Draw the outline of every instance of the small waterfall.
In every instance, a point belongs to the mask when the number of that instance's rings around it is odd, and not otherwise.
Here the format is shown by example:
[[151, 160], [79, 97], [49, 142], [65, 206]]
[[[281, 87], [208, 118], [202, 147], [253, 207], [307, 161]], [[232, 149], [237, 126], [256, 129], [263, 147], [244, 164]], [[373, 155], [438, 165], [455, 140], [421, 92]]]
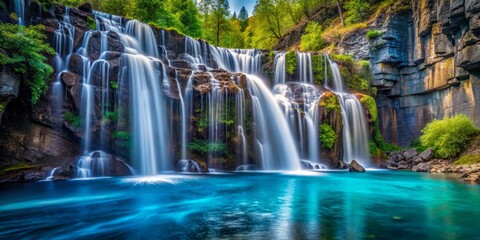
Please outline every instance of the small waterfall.
[[274, 64], [274, 71], [275, 69], [274, 76], [274, 84], [284, 84], [286, 81], [286, 56], [285, 58], [286, 53], [284, 52], [280, 53], [278, 53], [275, 55]]
[[55, 49], [57, 54], [55, 56], [55, 69], [58, 74], [57, 75], [53, 84], [52, 91], [52, 95], [54, 98], [54, 112], [58, 114], [60, 113], [64, 99], [64, 90], [61, 81], [61, 75], [68, 70], [68, 61], [70, 57], [73, 52], [73, 44], [75, 36], [75, 27], [71, 25], [70, 16], [70, 8], [65, 6], [65, 14], [63, 18], [63, 21], [59, 21], [58, 29], [56, 29], [54, 33]]
[[46, 181], [52, 181], [55, 175], [56, 170], [61, 169], [58, 167], [54, 167], [56, 168], [53, 168], [50, 172], [48, 176], [45, 180]]
[[177, 165], [178, 165], [180, 171], [182, 172], [197, 173], [201, 173], [203, 172], [201, 167], [198, 163], [193, 160], [188, 160], [182, 159], [184, 160], [180, 160]]
[[77, 164], [77, 178], [83, 178], [100, 177], [109, 175], [110, 163], [110, 159], [106, 153], [101, 151], [96, 151], [85, 155], [81, 157]]
[[14, 0], [14, 11], [18, 18], [18, 24], [21, 26], [25, 26], [25, 8], [26, 10], [25, 4], [25, 0]]
[[190, 63], [194, 64], [195, 69], [198, 70], [198, 65], [203, 65], [205, 64], [204, 60], [202, 56], [201, 45], [198, 41], [192, 38], [187, 36], [186, 38], [185, 36], [185, 54], [186, 54], [188, 59], [187, 59]]
[[[290, 83], [289, 85], [279, 84], [275, 85], [273, 92], [277, 101], [284, 110], [285, 116], [287, 117], [289, 125], [292, 130], [294, 137], [297, 141], [297, 146], [301, 159], [308, 159], [315, 162], [319, 160], [318, 154], [320, 150], [318, 140], [318, 128], [319, 124], [318, 117], [318, 103], [322, 95], [316, 87], [312, 85], [304, 83]], [[300, 99], [301, 104], [297, 103]]]
[[341, 107], [343, 130], [343, 137], [344, 159], [345, 162], [349, 163], [353, 160], [356, 160], [364, 166], [369, 166], [370, 164], [368, 132], [367, 123], [363, 109], [363, 108], [359, 100], [352, 94], [343, 92], [343, 83], [339, 68], [337, 64], [329, 59], [333, 82], [333, 89], [339, 100]]
[[181, 158], [179, 158], [183, 160], [186, 159], [186, 148], [187, 136], [186, 138], [187, 132], [187, 121], [186, 104], [182, 95], [181, 87], [180, 83], [178, 79], [178, 73], [176, 70], [176, 76], [175, 78], [179, 95], [180, 100], [181, 126]]
[[248, 74], [259, 74], [261, 67], [261, 63], [262, 51], [255, 49], [227, 49], [218, 47], [210, 46], [210, 48], [212, 55], [219, 66], [221, 68], [231, 72], [240, 72]]
[[311, 55], [310, 53], [300, 52], [296, 52], [298, 75], [299, 79], [297, 79], [301, 82], [313, 84], [313, 73]]
[[251, 94], [253, 107], [253, 111], [255, 122], [255, 133], [257, 158], [262, 160], [264, 170], [301, 170], [300, 160], [290, 129], [284, 115], [281, 110], [275, 98], [271, 92], [259, 77], [252, 75], [247, 75], [248, 83], [248, 88]]
[[124, 36], [122, 40], [126, 45], [128, 47], [134, 49], [145, 55], [152, 57], [158, 58], [159, 55], [156, 40], [153, 31], [150, 26], [137, 20], [129, 20], [126, 25], [126, 33], [130, 35], [133, 39], [128, 38]]
[[245, 97], [243, 89], [239, 88], [237, 93], [236, 96], [236, 113], [237, 139], [242, 140], [240, 141], [237, 140], [237, 154], [241, 152], [242, 161], [245, 166], [246, 164], [247, 166], [248, 162], [247, 143], [245, 133], [245, 123], [244, 119], [245, 111], [244, 107], [245, 105]]

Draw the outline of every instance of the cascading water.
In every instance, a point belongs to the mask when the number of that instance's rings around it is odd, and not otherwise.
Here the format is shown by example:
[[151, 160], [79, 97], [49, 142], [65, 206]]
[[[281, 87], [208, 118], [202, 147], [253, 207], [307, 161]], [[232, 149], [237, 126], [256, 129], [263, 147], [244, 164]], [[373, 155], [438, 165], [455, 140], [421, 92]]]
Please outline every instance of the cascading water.
[[275, 68], [274, 77], [274, 84], [284, 84], [286, 81], [286, 57], [286, 53], [282, 52], [283, 53], [278, 53], [275, 55], [274, 64], [274, 70]]
[[337, 64], [329, 59], [330, 66], [332, 74], [333, 85], [332, 89], [338, 97], [341, 107], [343, 130], [343, 137], [344, 159], [345, 162], [349, 163], [354, 159], [364, 166], [370, 166], [369, 145], [367, 123], [361, 102], [352, 94], [343, 92], [343, 83], [339, 68]]
[[253, 107], [253, 111], [255, 122], [255, 136], [258, 159], [262, 159], [262, 168], [265, 170], [301, 170], [299, 159], [299, 155], [294, 143], [293, 138], [284, 115], [281, 110], [275, 98], [271, 92], [259, 77], [252, 75], [248, 75], [248, 88], [251, 94]]
[[25, 24], [25, 8], [26, 10], [25, 4], [25, 0], [14, 0], [14, 9], [16, 16], [17, 14], [18, 19], [18, 23], [20, 26], [24, 26]]
[[262, 51], [255, 49], [227, 49], [218, 47], [210, 46], [210, 49], [215, 60], [219, 66], [221, 68], [231, 72], [240, 72], [250, 74], [259, 74], [261, 67], [261, 63]]
[[297, 63], [298, 69], [299, 81], [307, 83], [313, 84], [313, 73], [311, 55], [310, 53], [298, 52], [296, 53]]

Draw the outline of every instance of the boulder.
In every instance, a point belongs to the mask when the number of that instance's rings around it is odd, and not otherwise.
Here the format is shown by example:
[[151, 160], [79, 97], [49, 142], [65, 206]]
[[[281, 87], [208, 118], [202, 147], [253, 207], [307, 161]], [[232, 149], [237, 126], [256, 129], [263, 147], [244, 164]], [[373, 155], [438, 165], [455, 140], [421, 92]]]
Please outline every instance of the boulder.
[[343, 161], [338, 161], [338, 169], [348, 169], [348, 164], [347, 164]]
[[413, 164], [414, 166], [419, 164], [423, 162], [424, 159], [422, 157], [418, 156], [417, 156], [413, 158], [411, 162], [412, 166]]
[[426, 163], [421, 163], [412, 167], [412, 171], [417, 172], [428, 172], [430, 169], [430, 165]]
[[61, 79], [64, 84], [68, 87], [71, 87], [78, 84], [82, 81], [82, 77], [80, 75], [69, 72], [63, 72], [61, 75]]
[[409, 160], [416, 156], [418, 156], [418, 153], [416, 149], [410, 149], [405, 151], [404, 151], [403, 155], [406, 160]]
[[359, 164], [356, 160], [352, 160], [352, 161], [349, 166], [349, 171], [352, 172], [365, 172], [365, 168]]
[[430, 148], [426, 150], [421, 153], [420, 153], [419, 157], [423, 159], [425, 161], [427, 161], [433, 158], [434, 157], [434, 153], [432, 149], [430, 149]]

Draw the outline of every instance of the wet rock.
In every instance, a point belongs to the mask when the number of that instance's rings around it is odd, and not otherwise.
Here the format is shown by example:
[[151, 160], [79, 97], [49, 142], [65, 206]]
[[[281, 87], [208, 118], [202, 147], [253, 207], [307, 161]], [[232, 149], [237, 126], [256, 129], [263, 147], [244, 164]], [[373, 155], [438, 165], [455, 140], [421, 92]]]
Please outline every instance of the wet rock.
[[80, 75], [69, 72], [63, 72], [61, 76], [61, 79], [64, 84], [68, 87], [71, 87], [80, 83], [82, 79], [82, 78]]
[[47, 175], [45, 172], [41, 171], [28, 171], [26, 172], [25, 172], [23, 177], [24, 179], [24, 181], [29, 182], [38, 181], [46, 179]]
[[347, 164], [343, 161], [338, 161], [338, 169], [348, 169], [348, 164]]
[[352, 161], [349, 166], [349, 171], [352, 172], [365, 172], [365, 168], [359, 164], [356, 160], [352, 160]]
[[421, 163], [412, 167], [412, 171], [417, 172], [428, 172], [430, 169], [430, 165], [427, 163]]
[[399, 163], [397, 169], [400, 170], [406, 170], [411, 168], [406, 164], [404, 163]]
[[434, 157], [434, 153], [432, 149], [431, 150], [430, 148], [426, 150], [421, 153], [420, 152], [419, 158], [420, 156], [423, 160], [428, 161]]

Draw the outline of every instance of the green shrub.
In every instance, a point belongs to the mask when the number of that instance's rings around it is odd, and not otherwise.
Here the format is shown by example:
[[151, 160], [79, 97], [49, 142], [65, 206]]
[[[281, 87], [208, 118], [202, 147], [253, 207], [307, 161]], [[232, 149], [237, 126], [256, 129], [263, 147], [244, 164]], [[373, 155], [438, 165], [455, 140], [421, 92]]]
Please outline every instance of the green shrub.
[[116, 131], [112, 133], [112, 137], [113, 139], [122, 140], [126, 141], [130, 139], [130, 134], [128, 132], [122, 131]]
[[377, 30], [373, 29], [375, 30], [369, 30], [366, 34], [367, 39], [374, 39], [381, 35], [381, 32]]
[[287, 53], [285, 57], [286, 63], [286, 70], [288, 74], [293, 75], [294, 75], [297, 68], [297, 60], [295, 52], [291, 51]]
[[[314, 83], [321, 85], [324, 85], [326, 79], [325, 78], [325, 71], [327, 71], [327, 80], [331, 78], [331, 71], [328, 64], [327, 59], [322, 55], [313, 54], [311, 57], [312, 59], [312, 68], [314, 80]], [[327, 63], [327, 67], [325, 66], [326, 61]]]
[[119, 86], [118, 83], [119, 82], [112, 81], [111, 80], [109, 84], [110, 86], [113, 90], [117, 90]]
[[81, 124], [81, 121], [79, 116], [74, 113], [70, 112], [66, 112], [64, 116], [64, 120], [68, 123], [69, 123], [76, 128], [79, 128]]
[[409, 148], [415, 148], [418, 152], [422, 152], [428, 149], [427, 147], [423, 146], [420, 140], [421, 139], [418, 139], [414, 140], [410, 143]]
[[93, 17], [88, 16], [86, 20], [88, 27], [92, 30], [96, 30], [96, 23], [95, 19], [91, 18]]
[[468, 146], [471, 137], [480, 131], [475, 127], [470, 119], [465, 115], [460, 114], [451, 118], [446, 118], [442, 120], [435, 120], [427, 124], [427, 125], [422, 131], [423, 134], [420, 138], [421, 144], [426, 147], [432, 148], [439, 157], [444, 158], [452, 158], [457, 156]]
[[194, 152], [205, 154], [208, 153], [228, 154], [228, 149], [226, 144], [224, 143], [210, 143], [204, 140], [194, 139], [193, 140], [193, 141], [187, 144], [188, 149]]
[[465, 165], [480, 164], [480, 155], [463, 155], [457, 160], [452, 164], [459, 165]]
[[378, 121], [378, 117], [377, 108], [376, 102], [374, 98], [370, 96], [366, 95], [362, 95], [360, 99], [360, 101], [367, 110], [371, 118], [372, 122], [374, 122]]
[[337, 137], [336, 133], [330, 125], [326, 123], [324, 123], [320, 125], [319, 131], [319, 135], [321, 146], [327, 149], [332, 149], [336, 141]]
[[31, 90], [31, 99], [33, 104], [37, 103], [42, 95], [48, 90], [48, 83], [53, 72], [54, 71], [52, 67], [46, 63], [47, 57], [43, 55], [46, 54], [54, 55], [55, 51], [46, 43], [44, 41], [47, 37], [43, 34], [44, 26], [41, 25], [24, 27], [12, 24], [2, 24], [0, 26], [0, 48], [5, 50], [5, 51], [0, 52], [0, 65], [6, 65], [12, 67], [13, 71], [23, 76], [25, 83]]
[[306, 32], [305, 34], [301, 36], [301, 43], [300, 47], [302, 51], [316, 51], [321, 50], [325, 45], [325, 41], [321, 38], [322, 32], [323, 34], [322, 28], [318, 23], [314, 21], [310, 21], [307, 26], [305, 30]]
[[327, 112], [327, 113], [333, 110], [334, 111], [340, 112], [341, 108], [340, 103], [337, 96], [332, 92], [326, 92], [322, 97], [319, 103], [320, 108], [321, 107], [325, 107]]
[[335, 54], [330, 55], [330, 56], [332, 60], [340, 65], [347, 66], [345, 65], [350, 65], [350, 66], [354, 64], [355, 60], [354, 60], [353, 56], [346, 54], [339, 54], [341, 55]]

